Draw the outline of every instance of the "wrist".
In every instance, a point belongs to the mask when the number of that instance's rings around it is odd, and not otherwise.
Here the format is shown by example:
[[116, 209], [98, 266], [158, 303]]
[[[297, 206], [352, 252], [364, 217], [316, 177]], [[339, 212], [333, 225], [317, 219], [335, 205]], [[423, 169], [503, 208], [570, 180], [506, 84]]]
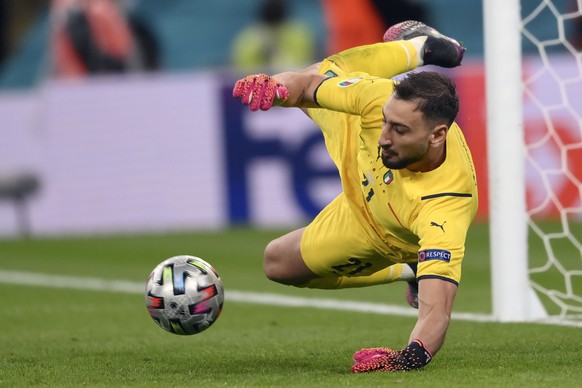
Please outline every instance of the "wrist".
[[423, 367], [429, 363], [432, 359], [432, 354], [425, 348], [423, 343], [418, 339], [414, 339], [408, 346], [401, 351], [401, 357], [402, 369], [405, 370], [419, 369]]

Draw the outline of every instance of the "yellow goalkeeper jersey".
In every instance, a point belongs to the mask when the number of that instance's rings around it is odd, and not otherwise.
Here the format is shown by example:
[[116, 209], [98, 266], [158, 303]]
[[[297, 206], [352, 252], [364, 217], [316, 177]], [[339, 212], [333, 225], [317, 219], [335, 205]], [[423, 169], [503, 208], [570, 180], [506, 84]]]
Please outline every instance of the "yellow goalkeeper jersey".
[[[478, 198], [476, 176], [471, 155], [461, 130], [455, 122], [450, 128], [446, 140], [446, 159], [437, 169], [427, 172], [414, 172], [407, 169], [393, 170], [384, 166], [378, 154], [378, 141], [382, 128], [382, 108], [392, 93], [394, 81], [359, 73], [337, 76], [342, 73], [332, 62], [324, 61], [319, 72], [335, 76], [324, 81], [317, 90], [315, 96], [317, 102], [323, 109], [309, 109], [310, 115], [323, 131], [327, 148], [340, 173], [344, 193], [357, 217], [362, 224], [388, 244], [409, 252], [418, 258], [417, 278], [430, 277], [446, 278], [458, 283], [460, 276], [460, 262], [464, 255], [466, 233], [477, 210]], [[341, 118], [343, 125], [339, 126], [336, 112], [344, 112]]]

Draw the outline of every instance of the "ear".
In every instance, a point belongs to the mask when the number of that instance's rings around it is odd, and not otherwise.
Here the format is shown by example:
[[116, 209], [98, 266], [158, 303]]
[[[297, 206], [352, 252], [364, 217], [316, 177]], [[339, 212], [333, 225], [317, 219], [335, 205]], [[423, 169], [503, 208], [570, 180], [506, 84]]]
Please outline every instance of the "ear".
[[445, 141], [449, 128], [447, 125], [443, 124], [439, 124], [434, 127], [430, 136], [430, 140], [429, 141], [432, 145], [436, 145], [437, 144]]

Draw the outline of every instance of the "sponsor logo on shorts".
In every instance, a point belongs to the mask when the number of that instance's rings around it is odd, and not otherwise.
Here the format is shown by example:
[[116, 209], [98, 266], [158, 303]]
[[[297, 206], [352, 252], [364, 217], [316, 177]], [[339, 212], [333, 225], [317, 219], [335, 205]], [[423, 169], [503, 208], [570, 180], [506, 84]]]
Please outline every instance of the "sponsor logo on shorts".
[[451, 253], [447, 250], [435, 249], [429, 249], [427, 250], [419, 251], [418, 256], [418, 261], [423, 262], [431, 260], [438, 260], [446, 262], [450, 262], [451, 257]]
[[340, 82], [337, 84], [341, 87], [347, 87], [352, 85], [358, 82], [364, 78], [360, 77], [357, 77], [359, 78], [350, 78], [346, 80]]

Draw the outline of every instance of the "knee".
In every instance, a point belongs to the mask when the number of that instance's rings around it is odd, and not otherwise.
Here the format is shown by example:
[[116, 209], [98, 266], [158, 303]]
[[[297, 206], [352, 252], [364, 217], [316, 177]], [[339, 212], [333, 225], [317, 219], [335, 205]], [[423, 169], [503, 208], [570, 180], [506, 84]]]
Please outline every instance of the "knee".
[[278, 239], [269, 243], [265, 249], [264, 254], [263, 270], [267, 278], [272, 281], [283, 284], [296, 286], [301, 285], [315, 276], [305, 265], [301, 256], [299, 247], [292, 244], [287, 244], [284, 240]]
[[272, 241], [266, 247], [264, 253], [264, 262], [263, 267], [266, 277], [271, 280], [286, 285], [301, 285], [317, 276], [306, 266], [301, 251], [301, 242], [303, 229], [298, 229]]
[[267, 245], [264, 252], [263, 269], [266, 276], [269, 280], [284, 284], [288, 284], [289, 280], [285, 268], [284, 249], [278, 240], [274, 240]]

